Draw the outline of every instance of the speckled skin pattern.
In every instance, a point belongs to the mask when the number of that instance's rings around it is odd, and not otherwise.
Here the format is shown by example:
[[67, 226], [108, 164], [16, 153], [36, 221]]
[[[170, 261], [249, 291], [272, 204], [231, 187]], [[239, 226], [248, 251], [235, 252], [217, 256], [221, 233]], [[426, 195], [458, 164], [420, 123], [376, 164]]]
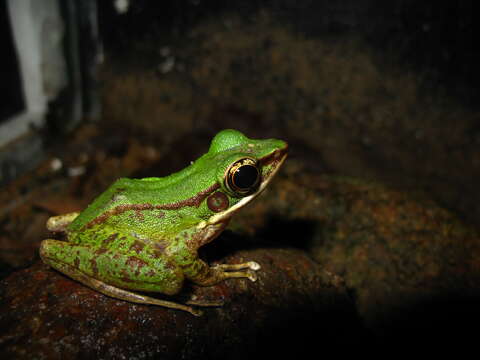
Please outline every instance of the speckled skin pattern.
[[[74, 278], [94, 288], [99, 287], [81, 279], [96, 279], [106, 284], [123, 289], [158, 292], [170, 295], [179, 292], [186, 277], [198, 284], [208, 286], [229, 277], [251, 277], [245, 273], [229, 273], [238, 275], [225, 276], [225, 271], [209, 266], [198, 258], [197, 249], [212, 240], [221, 233], [234, 213], [258, 195], [266, 186], [286, 158], [287, 143], [274, 139], [258, 140], [250, 139], [236, 130], [223, 130], [213, 138], [208, 152], [184, 169], [165, 178], [119, 179], [77, 216], [70, 214], [55, 219], [62, 226], [50, 225], [50, 230], [65, 231], [67, 241], [45, 240], [41, 243], [40, 253], [44, 262]], [[226, 183], [225, 178], [230, 166], [237, 161], [246, 158], [254, 159], [258, 165], [259, 175], [258, 186], [247, 194], [236, 194]], [[250, 269], [257, 270], [260, 266], [249, 264]]]

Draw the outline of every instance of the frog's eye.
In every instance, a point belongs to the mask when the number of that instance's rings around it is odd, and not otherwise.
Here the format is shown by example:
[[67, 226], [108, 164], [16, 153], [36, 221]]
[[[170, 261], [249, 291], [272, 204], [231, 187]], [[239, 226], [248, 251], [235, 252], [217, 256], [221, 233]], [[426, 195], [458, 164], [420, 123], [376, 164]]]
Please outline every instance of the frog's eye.
[[260, 177], [260, 172], [258, 167], [258, 163], [254, 159], [248, 158], [244, 158], [233, 162], [228, 169], [226, 175], [225, 183], [228, 189], [234, 193], [241, 195], [245, 195], [254, 191], [255, 191], [259, 183]]

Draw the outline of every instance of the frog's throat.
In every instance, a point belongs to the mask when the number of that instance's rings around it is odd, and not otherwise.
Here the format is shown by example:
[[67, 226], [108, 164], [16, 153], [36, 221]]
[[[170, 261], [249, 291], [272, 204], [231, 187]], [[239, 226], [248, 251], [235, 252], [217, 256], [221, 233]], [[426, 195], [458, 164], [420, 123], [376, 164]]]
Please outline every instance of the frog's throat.
[[218, 224], [216, 223], [222, 222], [228, 219], [237, 211], [251, 201], [257, 197], [266, 187], [275, 176], [278, 171], [281, 167], [287, 156], [287, 153], [284, 153], [272, 171], [264, 181], [260, 185], [257, 191], [254, 193], [241, 199], [240, 201], [231, 207], [226, 210], [222, 212], [217, 213], [209, 218], [207, 221], [201, 221], [197, 226], [198, 229], [201, 229], [208, 225]]

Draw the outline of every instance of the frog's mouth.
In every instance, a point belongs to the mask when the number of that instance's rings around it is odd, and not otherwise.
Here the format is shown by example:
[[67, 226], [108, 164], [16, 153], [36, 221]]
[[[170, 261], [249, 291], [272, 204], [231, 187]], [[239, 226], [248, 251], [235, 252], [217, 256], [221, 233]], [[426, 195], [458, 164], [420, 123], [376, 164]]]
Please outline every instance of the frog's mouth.
[[239, 202], [222, 212], [217, 213], [209, 218], [206, 222], [201, 222], [197, 227], [202, 228], [207, 225], [211, 225], [226, 221], [227, 220], [240, 209], [258, 196], [267, 186], [275, 176], [278, 171], [281, 167], [287, 156], [287, 147], [282, 149], [278, 149], [264, 158], [260, 159], [260, 163], [263, 165], [270, 165], [271, 170], [262, 176], [262, 180], [256, 192], [242, 198]]

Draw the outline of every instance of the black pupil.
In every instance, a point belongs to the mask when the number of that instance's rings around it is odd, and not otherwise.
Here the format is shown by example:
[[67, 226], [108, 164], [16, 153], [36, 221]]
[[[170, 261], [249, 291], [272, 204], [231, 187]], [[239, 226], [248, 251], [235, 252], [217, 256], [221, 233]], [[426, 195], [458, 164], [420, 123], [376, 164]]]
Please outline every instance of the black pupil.
[[237, 169], [234, 174], [234, 178], [233, 178], [235, 186], [240, 189], [248, 189], [253, 186], [256, 182], [258, 177], [258, 171], [255, 166], [247, 165], [243, 165]]

